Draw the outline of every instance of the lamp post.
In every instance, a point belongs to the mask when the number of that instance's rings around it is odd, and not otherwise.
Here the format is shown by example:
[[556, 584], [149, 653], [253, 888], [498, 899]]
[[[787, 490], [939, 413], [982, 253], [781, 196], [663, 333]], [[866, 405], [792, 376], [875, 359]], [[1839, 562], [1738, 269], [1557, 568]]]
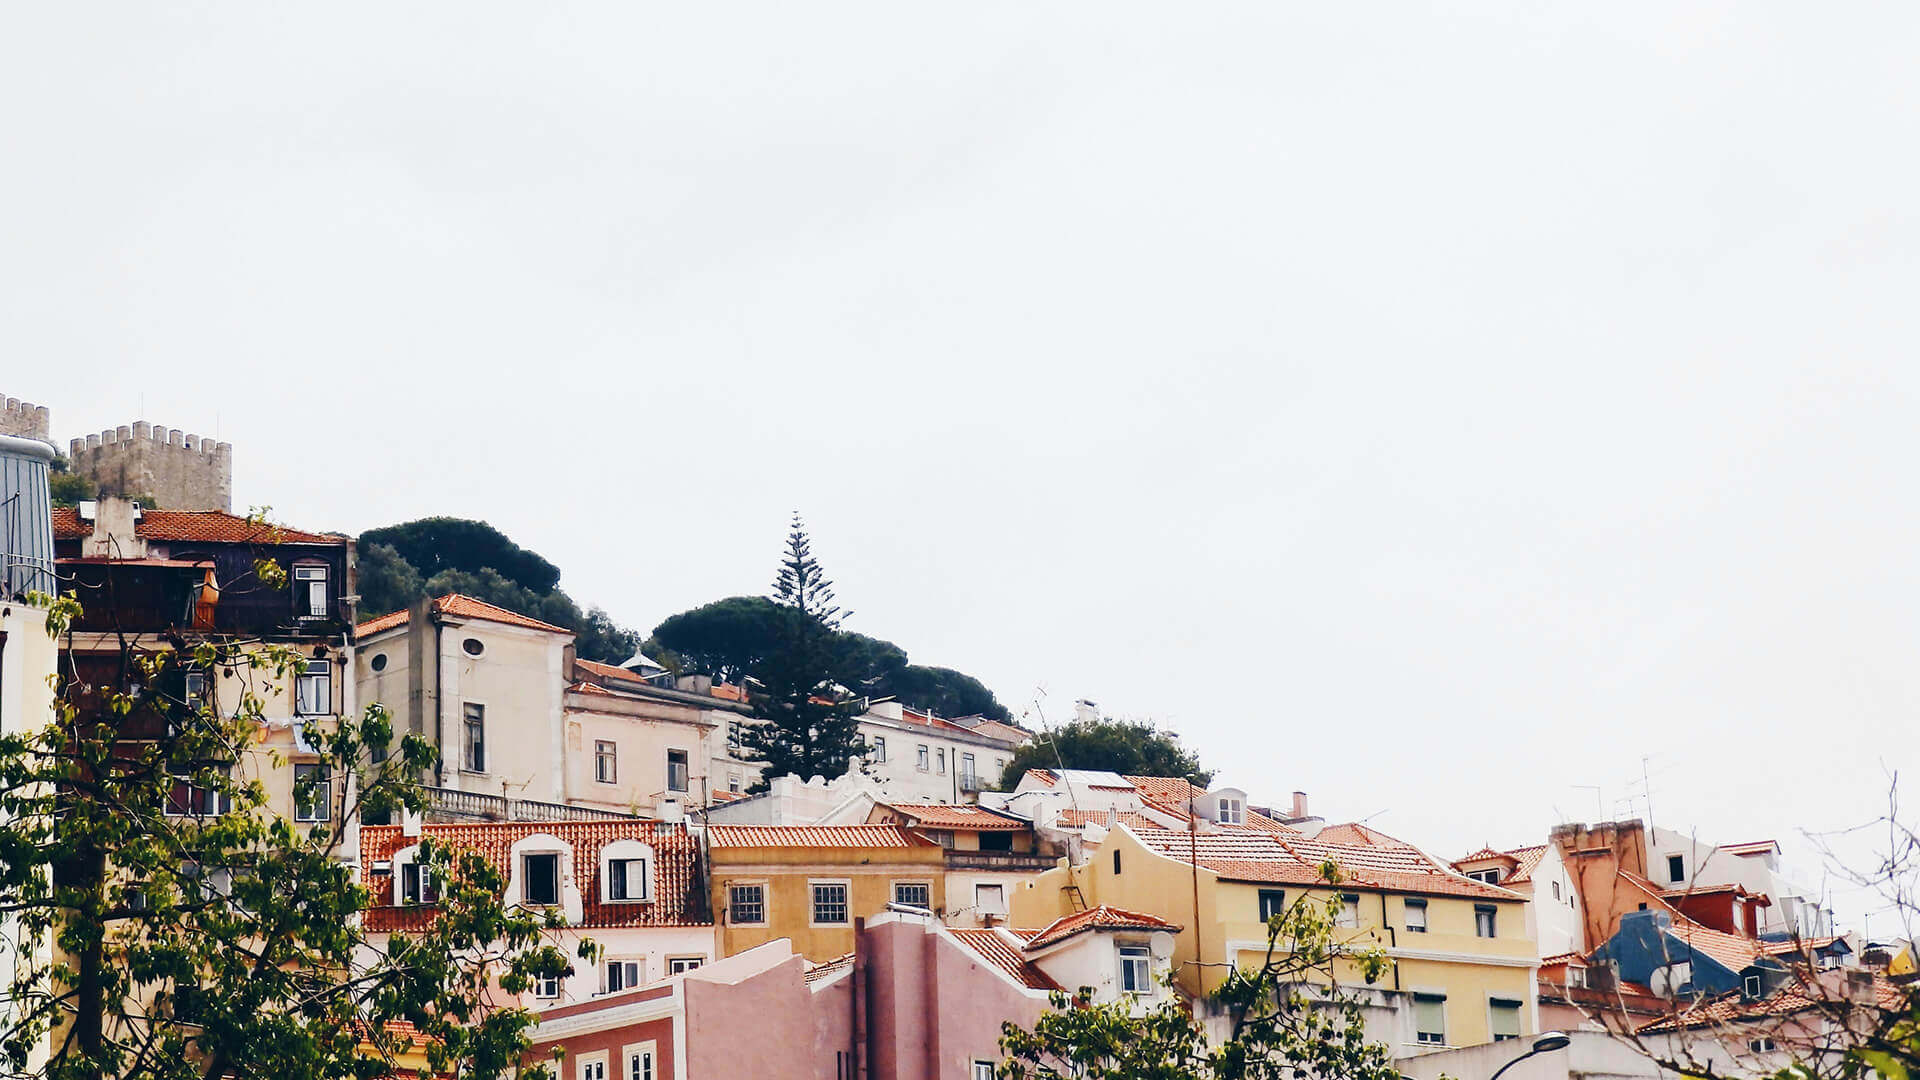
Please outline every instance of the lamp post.
[[1547, 1053], [1563, 1049], [1570, 1044], [1570, 1038], [1565, 1032], [1551, 1031], [1538, 1035], [1529, 1050], [1502, 1065], [1488, 1080], [1496, 1080], [1507, 1070], [1518, 1063], [1538, 1054]]

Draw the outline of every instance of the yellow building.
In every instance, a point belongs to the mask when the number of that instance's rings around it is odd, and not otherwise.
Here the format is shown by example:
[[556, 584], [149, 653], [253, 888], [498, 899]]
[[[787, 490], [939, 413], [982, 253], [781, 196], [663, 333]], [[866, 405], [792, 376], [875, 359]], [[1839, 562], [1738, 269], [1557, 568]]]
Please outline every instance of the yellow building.
[[[1396, 1053], [1476, 1044], [1537, 1033], [1536, 948], [1527, 931], [1525, 900], [1510, 891], [1463, 877], [1409, 845], [1359, 825], [1330, 826], [1313, 837], [1283, 824], [1265, 831], [1197, 819], [1193, 831], [1116, 826], [1080, 864], [1046, 872], [1015, 893], [1011, 917], [1014, 925], [1039, 925], [1083, 906], [1109, 905], [1149, 912], [1187, 927], [1177, 937], [1174, 959], [1181, 987], [1191, 994], [1210, 992], [1224, 979], [1223, 962], [1257, 967], [1267, 950], [1266, 916], [1304, 897], [1324, 900], [1338, 893], [1344, 903], [1343, 932], [1356, 947], [1379, 944], [1390, 962], [1386, 975], [1370, 989], [1397, 992], [1398, 1027], [1374, 1036], [1398, 1043]], [[1329, 859], [1342, 869], [1338, 886], [1326, 886], [1318, 868]], [[1336, 974], [1359, 981], [1350, 969]]]
[[937, 911], [946, 908], [944, 850], [936, 843], [897, 825], [828, 826], [712, 825], [709, 829], [709, 864], [719, 957], [730, 956], [775, 939], [789, 939], [795, 952], [818, 964], [853, 950], [855, 920], [874, 917], [896, 903]]

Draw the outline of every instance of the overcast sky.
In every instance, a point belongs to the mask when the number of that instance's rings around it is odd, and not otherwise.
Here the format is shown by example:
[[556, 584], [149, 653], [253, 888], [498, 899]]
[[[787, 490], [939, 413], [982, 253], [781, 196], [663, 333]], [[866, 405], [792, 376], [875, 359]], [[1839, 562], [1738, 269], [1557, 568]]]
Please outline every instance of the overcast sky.
[[982, 678], [1016, 711], [1061, 721], [1077, 696], [1176, 728], [1226, 779], [1278, 801], [1299, 787], [1330, 817], [1363, 818], [1441, 854], [1539, 841], [1555, 820], [1624, 814], [1646, 758], [1656, 821], [1731, 842], [1857, 823], [1880, 810], [1889, 770], [1915, 764], [1920, 678], [1916, 390], [1920, 12], [1903, 4], [1316, 5], [1131, 3], [494, 5], [16, 5], [0, 47], [0, 392], [51, 405], [59, 439], [143, 418], [234, 442], [237, 498], [302, 527], [351, 531], [433, 513], [481, 517], [564, 567], [563, 587], [639, 629], [701, 601], [768, 588], [789, 513], [803, 511], [856, 628]]

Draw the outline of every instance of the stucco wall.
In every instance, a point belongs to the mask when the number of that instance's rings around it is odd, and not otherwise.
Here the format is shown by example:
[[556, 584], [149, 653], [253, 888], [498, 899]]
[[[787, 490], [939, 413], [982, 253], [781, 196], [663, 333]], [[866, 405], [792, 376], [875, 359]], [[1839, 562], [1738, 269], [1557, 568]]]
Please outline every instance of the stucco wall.
[[[655, 812], [663, 799], [677, 798], [683, 806], [703, 806], [712, 781], [708, 773], [712, 758], [707, 746], [710, 730], [700, 719], [698, 710], [671, 708], [683, 716], [620, 714], [593, 709], [594, 695], [568, 694], [566, 758], [567, 788], [575, 804], [626, 812]], [[668, 790], [668, 751], [679, 750], [687, 754], [687, 789]], [[596, 742], [610, 742], [615, 750], [615, 775], [611, 784], [600, 780], [596, 771]]]
[[1021, 987], [947, 936], [927, 920], [895, 913], [880, 917], [868, 929], [863, 944], [864, 969], [871, 980], [871, 1076], [905, 1080], [970, 1080], [974, 1061], [1000, 1061], [998, 1044], [1003, 1020], [1030, 1027], [1046, 1006], [1044, 994]]
[[[714, 849], [710, 852], [714, 909], [720, 918], [719, 934], [722, 955], [731, 956], [768, 941], [787, 938], [796, 952], [817, 964], [853, 950], [854, 933], [851, 919], [880, 915], [892, 901], [892, 883], [903, 880], [929, 882], [935, 908], [945, 908], [944, 860], [940, 849]], [[812, 926], [811, 881], [848, 881], [849, 885], [849, 922], [843, 926]], [[766, 884], [767, 924], [763, 926], [734, 925], [727, 921], [728, 885], [737, 882], [758, 882]]]
[[[562, 761], [564, 732], [562, 663], [567, 636], [517, 628], [484, 620], [448, 621], [444, 624], [439, 643], [439, 697], [448, 785], [461, 790], [564, 803], [567, 793]], [[465, 705], [478, 702], [485, 708], [487, 756], [484, 772], [465, 769], [462, 722]], [[479, 657], [466, 652], [465, 641], [476, 638], [484, 647]]]

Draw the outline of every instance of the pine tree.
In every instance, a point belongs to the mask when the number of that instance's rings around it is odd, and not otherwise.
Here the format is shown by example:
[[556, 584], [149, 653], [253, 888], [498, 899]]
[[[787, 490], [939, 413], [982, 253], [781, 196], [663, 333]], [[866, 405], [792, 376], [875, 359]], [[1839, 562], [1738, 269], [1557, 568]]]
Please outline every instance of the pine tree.
[[865, 752], [855, 717], [856, 709], [833, 679], [839, 627], [846, 614], [834, 602], [833, 586], [812, 553], [803, 521], [796, 512], [771, 599], [781, 610], [772, 649], [750, 672], [755, 686], [748, 699], [758, 724], [748, 725], [742, 734], [747, 757], [766, 766], [754, 790], [764, 790], [771, 778], [783, 775], [834, 779], [846, 773]]

